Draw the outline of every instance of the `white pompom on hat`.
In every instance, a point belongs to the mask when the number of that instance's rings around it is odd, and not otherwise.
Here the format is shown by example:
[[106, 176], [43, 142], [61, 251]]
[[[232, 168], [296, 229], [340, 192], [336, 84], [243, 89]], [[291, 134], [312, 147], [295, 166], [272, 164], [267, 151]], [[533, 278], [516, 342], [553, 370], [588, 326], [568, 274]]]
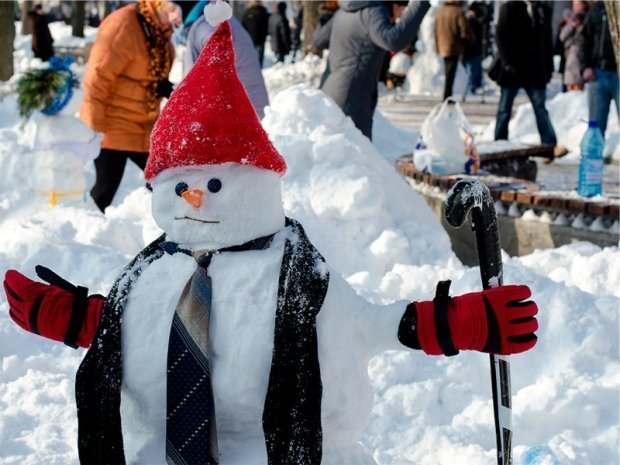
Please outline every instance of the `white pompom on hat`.
[[229, 20], [232, 16], [232, 9], [229, 4], [225, 1], [220, 0], [216, 0], [208, 3], [204, 9], [204, 15], [206, 20], [211, 26], [216, 27], [225, 21]]

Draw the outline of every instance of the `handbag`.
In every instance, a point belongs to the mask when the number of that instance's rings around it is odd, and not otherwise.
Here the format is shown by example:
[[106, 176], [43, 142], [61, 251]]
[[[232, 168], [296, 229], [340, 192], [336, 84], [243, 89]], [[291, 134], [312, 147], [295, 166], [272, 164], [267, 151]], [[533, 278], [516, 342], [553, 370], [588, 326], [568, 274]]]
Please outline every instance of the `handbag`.
[[500, 79], [501, 71], [502, 73], [503, 64], [501, 59], [499, 55], [495, 55], [489, 67], [487, 72], [488, 76], [492, 81], [496, 82]]

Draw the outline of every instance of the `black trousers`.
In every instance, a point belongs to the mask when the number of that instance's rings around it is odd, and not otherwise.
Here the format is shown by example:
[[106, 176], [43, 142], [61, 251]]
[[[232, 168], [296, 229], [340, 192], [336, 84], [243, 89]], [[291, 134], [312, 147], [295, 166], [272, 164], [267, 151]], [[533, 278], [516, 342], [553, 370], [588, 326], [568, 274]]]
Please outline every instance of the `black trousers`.
[[458, 55], [453, 57], [444, 57], [445, 73], [445, 80], [443, 100], [451, 96], [454, 82], [457, 70], [459, 59]]
[[99, 155], [94, 161], [96, 172], [96, 180], [94, 185], [90, 192], [91, 196], [101, 211], [104, 212], [105, 208], [111, 204], [115, 194], [121, 182], [127, 160], [128, 158], [139, 167], [144, 170], [149, 153], [143, 152], [122, 151], [102, 148]]

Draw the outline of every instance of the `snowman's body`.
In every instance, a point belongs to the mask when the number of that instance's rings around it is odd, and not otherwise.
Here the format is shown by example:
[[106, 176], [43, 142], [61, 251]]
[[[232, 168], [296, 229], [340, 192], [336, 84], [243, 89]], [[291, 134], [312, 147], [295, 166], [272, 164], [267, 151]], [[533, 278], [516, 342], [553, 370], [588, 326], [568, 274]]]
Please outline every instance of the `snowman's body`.
[[85, 193], [88, 189], [85, 170], [85, 164], [95, 159], [99, 152], [100, 137], [84, 123], [73, 115], [76, 106], [71, 104], [56, 115], [50, 116], [40, 116], [36, 128], [33, 144], [33, 150], [36, 155], [31, 187], [36, 192], [50, 198], [53, 205], [57, 201], [69, 202], [75, 199], [83, 202]]
[[[215, 256], [209, 268], [214, 290], [210, 336], [212, 350], [210, 358], [212, 369], [222, 464], [267, 464], [267, 458], [262, 427], [262, 418], [273, 348], [277, 286], [283, 250], [283, 234], [279, 234], [268, 250], [228, 253]], [[357, 434], [364, 425], [370, 412], [373, 396], [367, 373], [367, 361], [383, 344], [385, 349], [396, 347], [396, 328], [403, 310], [402, 303], [378, 309], [362, 301], [340, 277], [332, 275], [324, 305], [317, 318], [317, 328], [322, 385], [323, 464], [359, 464], [368, 461], [357, 443]], [[161, 286], [162, 279], [170, 283], [187, 282], [196, 268], [195, 259], [183, 254], [163, 256], [148, 267], [134, 286], [123, 317], [122, 330], [123, 364], [122, 411], [125, 450], [128, 463], [162, 463], [165, 456], [165, 428], [166, 350], [171, 318], [181, 292], [181, 287]], [[145, 297], [162, 303], [145, 317], [142, 302]]]
[[[267, 456], [262, 421], [272, 359], [279, 279], [287, 228], [275, 228], [277, 232], [269, 249], [216, 254], [209, 267], [213, 290], [209, 337], [210, 355], [221, 464], [267, 464]], [[323, 464], [348, 464], [373, 463], [357, 443], [357, 434], [364, 425], [372, 407], [373, 394], [368, 380], [367, 361], [380, 350], [398, 347], [397, 326], [404, 309], [403, 303], [382, 307], [373, 306], [359, 297], [340, 276], [332, 273], [323, 306], [317, 316], [318, 351], [323, 392], [322, 400]], [[170, 323], [183, 287], [197, 267], [194, 257], [179, 253], [163, 256], [149, 265], [134, 285], [123, 314], [122, 329], [123, 372], [121, 414], [127, 463], [165, 463], [166, 361]], [[245, 187], [244, 204], [251, 198], [279, 195], [279, 189], [269, 189], [277, 175], [253, 168], [225, 165], [197, 177], [206, 180], [217, 174], [225, 187], [234, 192], [235, 185]], [[161, 190], [170, 192], [177, 181], [172, 179], [161, 187], [154, 183], [154, 215], [160, 224], [166, 224], [163, 214], [170, 206], [167, 200], [163, 203]], [[258, 215], [267, 224], [277, 225], [284, 219], [279, 204], [264, 208], [253, 204]], [[189, 215], [193, 209], [175, 195], [182, 212], [172, 213], [173, 217]], [[217, 193], [206, 200], [217, 211]], [[251, 185], [244, 181], [246, 172], [257, 177]], [[158, 303], [146, 310], [145, 301]], [[260, 237], [266, 230], [247, 237]], [[248, 239], [239, 237], [232, 242], [242, 242]], [[224, 237], [237, 233], [230, 231]]]

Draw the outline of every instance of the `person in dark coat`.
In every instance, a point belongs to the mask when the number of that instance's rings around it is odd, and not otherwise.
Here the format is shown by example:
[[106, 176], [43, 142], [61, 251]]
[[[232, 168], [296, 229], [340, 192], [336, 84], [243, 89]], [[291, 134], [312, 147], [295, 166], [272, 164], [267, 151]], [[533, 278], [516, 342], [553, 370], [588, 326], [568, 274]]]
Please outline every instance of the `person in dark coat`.
[[265, 7], [263, 6], [261, 1], [251, 1], [248, 4], [242, 18], [241, 22], [243, 26], [248, 32], [256, 49], [261, 67], [263, 64], [265, 41], [268, 34], [269, 13]]
[[292, 44], [290, 27], [286, 15], [286, 10], [287, 6], [285, 2], [279, 2], [277, 6], [278, 11], [270, 16], [268, 25], [268, 29], [271, 42], [271, 46], [272, 50], [276, 56], [278, 62], [284, 62], [285, 57], [290, 53]]
[[525, 90], [532, 104], [542, 144], [554, 145], [554, 156], [561, 156], [567, 153], [565, 148], [557, 147], [557, 138], [545, 105], [547, 84], [550, 80], [553, 72], [551, 10], [544, 1], [524, 1], [518, 0], [505, 2], [500, 9], [496, 30], [496, 43], [501, 64], [501, 69], [496, 81], [501, 87], [501, 94], [496, 117], [495, 140], [508, 139], [508, 128], [514, 100], [520, 88]]
[[468, 83], [467, 90], [474, 95], [482, 86], [482, 61], [485, 54], [485, 34], [490, 15], [489, 5], [482, 1], [474, 1], [469, 6], [465, 14], [467, 20], [473, 35], [473, 41], [465, 45], [462, 63], [468, 72]]
[[[409, 2], [341, 1], [338, 10], [330, 21], [316, 30], [313, 36], [313, 47], [319, 50], [330, 48], [326, 72], [323, 77], [321, 88], [353, 121], [357, 128], [370, 139], [372, 138], [372, 123], [378, 95], [377, 83], [386, 52], [400, 50], [407, 46], [417, 34], [423, 18], [430, 7], [430, 2], [426, 1]], [[395, 21], [400, 15], [400, 21]]]
[[32, 50], [35, 57], [39, 58], [43, 61], [48, 61], [50, 57], [54, 55], [53, 40], [51, 33], [48, 26], [48, 20], [44, 12], [41, 4], [37, 4], [32, 11], [28, 12], [28, 20], [30, 24], [30, 28], [32, 33]]
[[598, 1], [592, 5], [585, 18], [579, 39], [579, 61], [582, 75], [587, 84], [589, 115], [589, 120], [597, 120], [604, 136], [606, 129], [611, 101], [614, 100], [617, 113], [620, 117], [620, 108], [619, 101], [620, 87], [618, 71], [610, 32], [604, 2]]

